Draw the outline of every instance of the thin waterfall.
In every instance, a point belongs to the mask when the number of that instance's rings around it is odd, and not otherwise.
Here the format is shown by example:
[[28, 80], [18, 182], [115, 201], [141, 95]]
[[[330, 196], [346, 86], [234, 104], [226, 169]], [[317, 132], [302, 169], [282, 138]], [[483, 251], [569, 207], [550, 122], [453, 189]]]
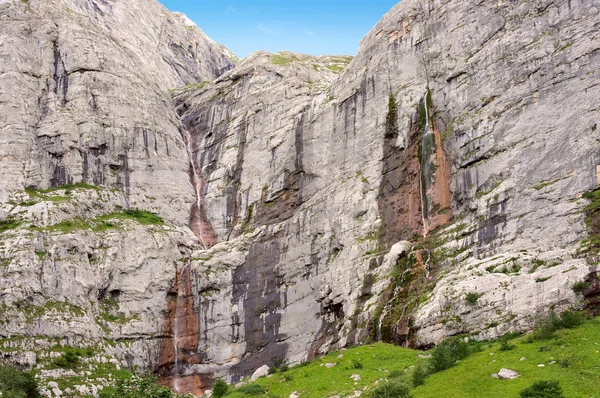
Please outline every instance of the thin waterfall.
[[[174, 354], [173, 377], [173, 388], [176, 393], [181, 393], [181, 381], [180, 376], [183, 370], [182, 361], [179, 354], [181, 341], [185, 332], [186, 308], [186, 286], [187, 282], [186, 277], [184, 274], [189, 271], [189, 264], [185, 264], [181, 269], [177, 271], [176, 275], [177, 295], [175, 312], [173, 320], [173, 342]], [[182, 325], [182, 320], [184, 321], [184, 325]]]
[[207, 250], [207, 245], [202, 236], [202, 224], [201, 217], [197, 214], [201, 211], [202, 189], [202, 181], [195, 160], [192, 136], [186, 128], [185, 133], [185, 145], [190, 163], [191, 179], [192, 186], [193, 185], [196, 202], [194, 211], [195, 215], [192, 216], [192, 223], [196, 225], [191, 225], [191, 228], [199, 239], [204, 249]]
[[421, 176], [420, 180], [421, 196], [421, 207], [423, 226], [423, 236], [426, 237], [429, 229], [428, 221], [430, 204], [429, 201], [428, 194], [432, 184], [432, 179], [431, 158], [433, 154], [435, 143], [435, 138], [431, 130], [429, 117], [428, 100], [429, 91], [427, 91], [423, 97], [424, 119], [423, 132], [421, 142], [421, 153], [420, 166]]
[[384, 307], [380, 316], [379, 321], [377, 332], [377, 340], [380, 341], [382, 340], [382, 328], [383, 322], [388, 313], [393, 306], [399, 294], [403, 287], [404, 287], [402, 283], [404, 278], [404, 275], [408, 272], [413, 270], [411, 269], [406, 269], [398, 279], [396, 287], [392, 296], [388, 301]]

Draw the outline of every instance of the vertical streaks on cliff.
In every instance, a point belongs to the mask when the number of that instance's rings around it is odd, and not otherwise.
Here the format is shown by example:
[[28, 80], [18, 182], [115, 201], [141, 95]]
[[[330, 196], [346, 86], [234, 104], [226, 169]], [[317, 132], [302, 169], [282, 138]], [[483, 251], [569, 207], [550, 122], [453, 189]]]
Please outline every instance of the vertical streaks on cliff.
[[302, 196], [303, 185], [307, 176], [304, 170], [303, 164], [304, 148], [304, 133], [306, 113], [303, 112], [294, 130], [294, 171], [284, 170], [284, 179], [282, 189], [274, 195], [267, 197], [267, 190], [263, 190], [261, 201], [262, 203], [258, 210], [256, 220], [253, 222], [258, 225], [268, 225], [284, 221], [292, 217], [295, 213], [297, 208], [303, 203], [304, 199]]
[[265, 240], [259, 238], [250, 248], [245, 263], [237, 268], [233, 273], [233, 303], [237, 303], [244, 310], [244, 332], [246, 343], [245, 353], [252, 354], [232, 367], [231, 371], [234, 381], [238, 380], [249, 375], [257, 368], [265, 364], [269, 364], [276, 360], [284, 360], [287, 352], [286, 336], [279, 332], [284, 304], [281, 299], [282, 293], [281, 289], [283, 278], [279, 273], [277, 268], [281, 255], [280, 242], [276, 236]]
[[191, 208], [190, 223], [190, 228], [198, 238], [203, 245], [204, 249], [208, 249], [217, 243], [217, 235], [207, 217], [204, 199], [204, 194], [207, 184], [200, 167], [197, 162], [199, 133], [195, 128], [186, 126], [187, 127], [184, 133], [183, 137], [190, 163], [189, 170], [190, 180], [193, 187], [195, 201]]
[[54, 68], [53, 77], [55, 85], [54, 91], [57, 96], [59, 100], [60, 105], [64, 107], [67, 102], [67, 98], [69, 79], [65, 66], [64, 62], [61, 55], [57, 41], [55, 40], [53, 43], [54, 57]]
[[227, 241], [239, 235], [242, 231], [236, 229], [239, 219], [240, 207], [242, 200], [239, 196], [240, 193], [242, 170], [244, 162], [244, 156], [246, 149], [247, 123], [245, 119], [238, 131], [238, 148], [236, 157], [236, 161], [230, 183], [225, 190], [226, 202], [226, 225], [228, 230]]
[[172, 337], [163, 340], [159, 365], [159, 373], [162, 377], [161, 381], [178, 393], [199, 395], [212, 383], [212, 375], [186, 374], [186, 367], [200, 363], [201, 359], [198, 351], [199, 337], [200, 332], [199, 325], [198, 313], [194, 307], [191, 267], [188, 261], [177, 271], [175, 282], [171, 292], [172, 296], [168, 304], [168, 313], [165, 327], [167, 336]]
[[397, 145], [399, 136], [398, 121], [398, 106], [395, 94], [389, 93], [388, 110], [386, 118], [386, 129], [383, 144], [382, 177], [379, 192], [378, 206], [382, 222], [381, 233], [381, 240], [385, 248], [389, 248], [395, 243], [402, 240], [409, 240], [419, 233], [421, 220], [420, 207], [419, 177], [420, 169], [418, 159], [417, 129], [411, 129], [406, 143], [402, 146]]
[[372, 327], [374, 339], [403, 344], [411, 344], [412, 317], [418, 306], [418, 292], [431, 288], [431, 279], [430, 270], [432, 259], [432, 244], [428, 238], [429, 233], [439, 226], [447, 223], [451, 220], [450, 183], [450, 170], [443, 148], [441, 136], [436, 126], [431, 90], [427, 89], [426, 93], [419, 102], [408, 136], [408, 141], [399, 146], [398, 106], [395, 96], [390, 93], [384, 140], [383, 174], [379, 198], [379, 210], [382, 218], [381, 243], [387, 248], [399, 241], [404, 240], [412, 241], [415, 249], [398, 260], [389, 279], [390, 285], [380, 299]]
[[430, 231], [449, 222], [451, 218], [450, 173], [449, 166], [444, 152], [440, 132], [435, 126], [431, 92], [428, 88], [420, 104], [419, 119], [419, 126], [421, 137], [419, 152], [420, 174], [421, 208], [423, 229], [422, 233], [425, 238]]

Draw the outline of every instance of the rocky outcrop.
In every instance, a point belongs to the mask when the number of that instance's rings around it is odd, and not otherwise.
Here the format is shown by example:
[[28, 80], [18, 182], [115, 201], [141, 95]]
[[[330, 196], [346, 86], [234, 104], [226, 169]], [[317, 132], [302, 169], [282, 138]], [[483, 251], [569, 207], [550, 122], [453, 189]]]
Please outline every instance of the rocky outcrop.
[[[596, 234], [595, 211], [588, 206], [598, 185], [598, 129], [600, 49], [594, 39], [599, 5], [595, 0], [478, 3], [405, 0], [393, 8], [363, 40], [357, 57], [314, 57], [288, 53], [254, 53], [214, 80], [210, 80], [229, 67], [224, 49], [210, 42], [195, 28], [174, 28], [186, 18], [157, 10], [144, 25], [151, 33], [114, 43], [107, 24], [126, 20], [131, 6], [97, 5], [104, 15], [72, 0], [71, 11], [60, 15], [36, 2], [8, 2], [1, 4], [3, 14], [19, 20], [6, 35], [32, 41], [45, 30], [28, 33], [27, 26], [50, 19], [73, 36], [88, 28], [107, 36], [106, 57], [115, 55], [126, 72], [101, 73], [75, 87], [77, 62], [87, 65], [81, 50], [58, 51], [40, 72], [3, 74], [2, 90], [10, 81], [49, 81], [43, 95], [18, 102], [0, 98], [6, 141], [0, 146], [7, 183], [3, 185], [2, 234], [3, 293], [19, 326], [3, 323], [2, 334], [77, 331], [69, 344], [100, 338], [118, 340], [116, 348], [103, 348], [122, 362], [149, 366], [180, 392], [199, 392], [217, 377], [237, 381], [263, 366], [286, 360], [294, 364], [338, 347], [375, 339], [425, 347], [462, 332], [489, 339], [509, 331], [529, 329], [538, 313], [582, 304], [571, 286], [589, 274], [598, 257]], [[100, 83], [109, 114], [84, 113], [75, 98]], [[36, 329], [20, 309], [43, 307], [51, 302], [41, 328]], [[158, 212], [168, 223], [144, 224], [147, 213], [123, 213], [130, 206]], [[117, 188], [78, 187], [67, 192], [40, 189], [72, 181]], [[59, 288], [53, 274], [70, 281], [68, 295]], [[173, 90], [173, 105], [166, 89], [191, 82], [191, 75], [200, 82]], [[82, 155], [89, 141], [104, 153]], [[33, 54], [24, 53], [24, 66], [38, 65]], [[65, 326], [55, 307], [73, 314]], [[12, 286], [19, 277], [43, 282]], [[588, 284], [582, 294], [595, 297], [596, 285]], [[193, 53], [194, 40], [210, 49]], [[107, 124], [106, 128], [84, 130], [89, 123]], [[101, 247], [113, 254], [96, 259]], [[81, 282], [80, 271], [92, 274]], [[3, 51], [14, 45], [4, 40]], [[189, 223], [191, 232], [178, 227]]]
[[119, 188], [126, 192], [129, 204], [151, 208], [181, 225], [186, 225], [192, 198], [189, 187], [185, 147], [180, 132], [180, 122], [172, 108], [169, 89], [199, 81], [213, 79], [232, 67], [232, 54], [206, 37], [198, 27], [192, 25], [180, 14], [172, 14], [154, 0], [115, 3], [87, 0], [32, 1], [3, 1], [0, 5], [1, 34], [0, 55], [0, 127], [0, 172], [5, 177], [0, 187], [0, 199], [7, 202], [10, 192], [30, 186], [45, 188], [80, 182]]

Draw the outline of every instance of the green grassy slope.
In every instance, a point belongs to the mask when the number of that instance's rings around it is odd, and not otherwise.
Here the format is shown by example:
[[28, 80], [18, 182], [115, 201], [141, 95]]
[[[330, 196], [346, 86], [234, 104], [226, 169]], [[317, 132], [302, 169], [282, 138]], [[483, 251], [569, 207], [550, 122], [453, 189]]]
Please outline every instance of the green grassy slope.
[[[528, 336], [519, 337], [510, 341], [511, 350], [500, 350], [501, 341], [476, 343], [480, 350], [446, 370], [429, 376], [423, 385], [412, 389], [411, 396], [415, 398], [428, 397], [477, 398], [492, 397], [518, 397], [520, 391], [539, 380], [558, 380], [566, 397], [600, 397], [600, 318], [594, 318], [573, 329], [566, 329], [555, 332], [553, 338], [546, 340], [535, 340]], [[321, 398], [333, 396], [350, 396], [356, 391], [363, 391], [362, 396], [368, 396], [369, 391], [378, 380], [387, 379], [400, 380], [411, 386], [414, 366], [420, 364], [426, 366], [428, 360], [417, 357], [424, 352], [378, 343], [332, 353], [315, 361], [260, 379], [255, 383], [263, 387], [268, 392], [262, 396], [287, 398], [293, 391], [302, 397]], [[501, 380], [490, 377], [502, 368], [508, 368], [519, 372], [521, 376], [514, 380]], [[239, 398], [253, 396], [238, 390], [229, 391], [226, 397]], [[326, 363], [337, 363], [333, 368], [326, 368]], [[360, 380], [355, 382], [351, 375], [360, 375]]]

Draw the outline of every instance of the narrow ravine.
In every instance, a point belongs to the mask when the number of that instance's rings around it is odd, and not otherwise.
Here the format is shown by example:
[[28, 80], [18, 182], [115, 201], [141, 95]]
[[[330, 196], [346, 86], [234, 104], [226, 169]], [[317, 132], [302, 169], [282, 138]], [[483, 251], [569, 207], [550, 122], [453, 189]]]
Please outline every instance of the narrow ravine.
[[421, 179], [420, 177], [421, 197], [421, 205], [423, 232], [423, 237], [426, 237], [429, 231], [429, 212], [431, 204], [431, 199], [429, 195], [433, 180], [433, 175], [435, 171], [432, 167], [432, 156], [434, 152], [435, 138], [431, 129], [429, 117], [429, 106], [428, 101], [429, 91], [427, 91], [422, 99], [424, 112], [424, 123], [421, 141], [420, 161]]
[[199, 324], [198, 313], [194, 307], [191, 263], [187, 260], [177, 271], [175, 282], [172, 289], [168, 309], [168, 314], [165, 327], [167, 334], [170, 338], [164, 340], [161, 350], [161, 368], [159, 372], [163, 384], [171, 387], [173, 391], [182, 394], [191, 394], [198, 396], [212, 383], [212, 376], [191, 372], [190, 368], [200, 363], [200, 355], [198, 351], [199, 337]]
[[188, 157], [189, 161], [189, 174], [195, 200], [192, 206], [190, 216], [190, 228], [199, 240], [204, 250], [209, 249], [217, 243], [218, 238], [206, 214], [206, 209], [204, 199], [204, 192], [206, 188], [206, 181], [202, 173], [201, 165], [197, 163], [199, 147], [199, 133], [193, 128], [186, 128], [183, 134], [183, 139]]
[[[164, 328], [165, 336], [160, 348], [160, 358], [156, 371], [160, 376], [161, 383], [169, 387], [178, 394], [191, 394], [198, 396], [211, 386], [213, 377], [212, 373], [202, 374], [197, 373], [193, 368], [201, 363], [202, 353], [198, 352], [200, 323], [198, 309], [194, 307], [193, 271], [191, 262], [189, 258], [177, 263], [175, 280], [168, 294], [168, 305]], [[197, 238], [201, 250], [208, 250], [218, 242], [218, 237], [207, 216], [205, 196], [207, 185], [202, 163], [197, 160], [202, 159], [201, 152], [203, 136], [199, 130], [188, 121], [192, 117], [186, 112], [188, 107], [182, 106], [178, 109], [180, 118], [184, 127], [181, 131], [181, 137], [186, 150], [188, 166], [188, 172], [194, 198], [190, 211], [189, 227]]]
[[[395, 270], [400, 273], [390, 281], [388, 292], [380, 303], [380, 312], [373, 327], [376, 332], [374, 336], [377, 340], [391, 342], [398, 344], [410, 345], [411, 325], [410, 320], [419, 303], [409, 293], [419, 291], [433, 281], [435, 268], [430, 238], [437, 228], [450, 222], [452, 218], [450, 183], [450, 167], [444, 151], [442, 138], [435, 121], [435, 110], [432, 103], [432, 93], [428, 88], [417, 104], [417, 124], [413, 125], [410, 135], [414, 137], [412, 146], [406, 149], [404, 156], [398, 156], [394, 160], [415, 166], [406, 169], [404, 187], [400, 186], [396, 194], [401, 198], [413, 197], [418, 206], [410, 207], [412, 201], [402, 202], [398, 205], [400, 210], [396, 219], [398, 224], [404, 223], [407, 230], [412, 231], [412, 236], [397, 236], [411, 242], [413, 249], [406, 255], [401, 267]], [[395, 107], [390, 105], [390, 114], [395, 117]], [[397, 135], [391, 133], [389, 138], [393, 142]], [[389, 163], [388, 168], [393, 171], [394, 165]], [[390, 221], [387, 225], [394, 228], [394, 224]], [[383, 202], [382, 208], [389, 203]]]

